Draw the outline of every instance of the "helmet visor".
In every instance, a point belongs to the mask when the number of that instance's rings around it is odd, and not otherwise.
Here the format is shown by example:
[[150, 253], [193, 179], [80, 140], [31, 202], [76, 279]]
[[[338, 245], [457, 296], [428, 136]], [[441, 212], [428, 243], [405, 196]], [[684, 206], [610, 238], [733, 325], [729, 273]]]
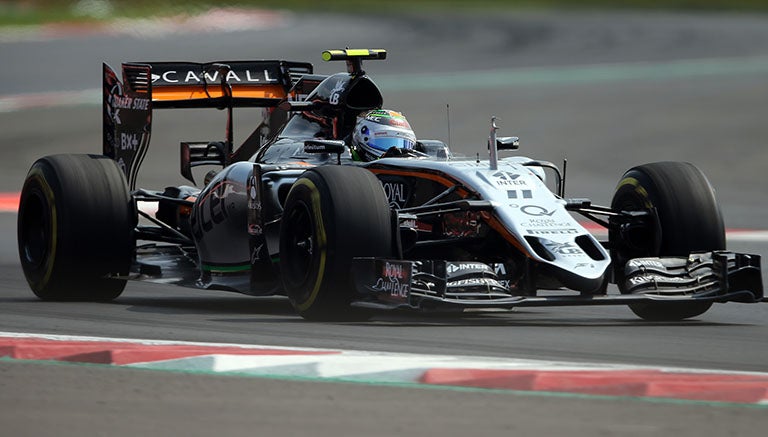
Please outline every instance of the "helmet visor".
[[415, 141], [411, 139], [400, 137], [382, 137], [371, 139], [368, 143], [369, 146], [379, 150], [382, 152], [385, 152], [391, 148], [394, 147], [401, 149], [412, 149], [415, 145]]

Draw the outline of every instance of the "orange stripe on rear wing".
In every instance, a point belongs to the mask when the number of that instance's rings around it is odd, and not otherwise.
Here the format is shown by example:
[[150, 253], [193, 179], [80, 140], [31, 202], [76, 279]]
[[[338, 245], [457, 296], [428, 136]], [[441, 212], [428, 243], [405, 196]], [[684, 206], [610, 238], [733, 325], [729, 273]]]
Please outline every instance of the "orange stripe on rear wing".
[[[153, 87], [152, 98], [153, 102], [179, 101], [188, 100], [213, 99], [225, 97], [225, 93], [220, 89], [210, 89], [206, 90], [202, 87], [194, 86], [166, 87]], [[284, 99], [288, 94], [282, 85], [262, 85], [257, 88], [246, 86], [232, 86], [232, 95], [234, 99], [251, 99], [255, 98], [266, 99]]]
[[[161, 87], [152, 88], [152, 99], [155, 108], [221, 108], [226, 107], [228, 98], [225, 91], [218, 87], [205, 89], [204, 87], [196, 86]], [[287, 90], [281, 85], [261, 85], [257, 87], [245, 86], [232, 86], [232, 107], [269, 107], [276, 106], [288, 96]]]

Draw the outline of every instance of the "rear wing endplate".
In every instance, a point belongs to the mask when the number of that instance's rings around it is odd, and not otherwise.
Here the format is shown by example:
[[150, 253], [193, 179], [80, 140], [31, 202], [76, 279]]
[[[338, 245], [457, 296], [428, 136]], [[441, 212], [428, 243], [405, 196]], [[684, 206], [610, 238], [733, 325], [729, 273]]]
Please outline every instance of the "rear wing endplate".
[[151, 84], [149, 80], [150, 67], [146, 65], [123, 65], [123, 74], [124, 82], [120, 81], [115, 73], [107, 64], [103, 64], [103, 154], [115, 160], [126, 175], [126, 179], [131, 190], [135, 189], [136, 175], [148, 148], [151, 133], [152, 109]]

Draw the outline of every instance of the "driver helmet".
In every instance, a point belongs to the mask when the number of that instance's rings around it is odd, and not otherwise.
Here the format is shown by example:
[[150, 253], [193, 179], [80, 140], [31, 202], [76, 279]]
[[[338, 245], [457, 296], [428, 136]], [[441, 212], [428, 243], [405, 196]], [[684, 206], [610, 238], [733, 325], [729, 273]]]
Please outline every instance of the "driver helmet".
[[416, 137], [407, 120], [400, 112], [384, 109], [377, 109], [361, 113], [358, 117], [352, 135], [352, 147], [358, 153], [360, 158], [366, 161], [378, 159], [393, 147], [397, 149], [413, 149], [416, 143]]

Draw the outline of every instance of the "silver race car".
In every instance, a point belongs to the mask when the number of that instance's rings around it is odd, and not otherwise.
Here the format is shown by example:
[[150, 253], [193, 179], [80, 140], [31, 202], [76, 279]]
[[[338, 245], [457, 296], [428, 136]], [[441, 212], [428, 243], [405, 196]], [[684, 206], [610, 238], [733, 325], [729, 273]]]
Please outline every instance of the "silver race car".
[[[386, 59], [385, 50], [343, 50], [324, 51], [324, 61], [346, 61], [347, 72], [317, 76], [309, 63], [276, 60], [200, 63], [172, 62], [124, 63], [121, 78], [104, 64], [103, 150], [101, 155], [53, 155], [35, 161], [23, 186], [18, 223], [19, 254], [31, 290], [43, 300], [112, 300], [121, 294], [128, 279], [257, 295], [286, 294], [301, 317], [319, 320], [361, 319], [376, 310], [402, 308], [424, 310], [574, 305], [628, 305], [639, 317], [649, 320], [678, 320], [702, 315], [715, 302], [764, 302], [759, 256], [726, 251], [723, 220], [712, 188], [703, 173], [690, 163], [660, 162], [635, 166], [620, 179], [610, 206], [596, 206], [587, 198], [565, 198], [565, 175], [555, 164], [516, 155], [519, 139], [499, 136], [494, 118], [489, 123], [488, 157], [459, 158], [440, 140], [418, 140], [409, 148], [393, 147], [374, 160], [360, 160], [348, 144], [356, 119], [364, 112], [382, 108], [382, 92], [362, 69], [363, 59]], [[228, 113], [224, 140], [180, 143], [180, 173], [194, 184], [193, 167], [214, 165], [202, 184], [152, 190], [136, 188], [138, 171], [149, 145], [154, 108], [217, 108]], [[238, 148], [233, 145], [232, 112], [239, 107], [263, 107], [263, 120]], [[599, 241], [574, 216], [592, 220], [608, 229], [607, 241]]]

